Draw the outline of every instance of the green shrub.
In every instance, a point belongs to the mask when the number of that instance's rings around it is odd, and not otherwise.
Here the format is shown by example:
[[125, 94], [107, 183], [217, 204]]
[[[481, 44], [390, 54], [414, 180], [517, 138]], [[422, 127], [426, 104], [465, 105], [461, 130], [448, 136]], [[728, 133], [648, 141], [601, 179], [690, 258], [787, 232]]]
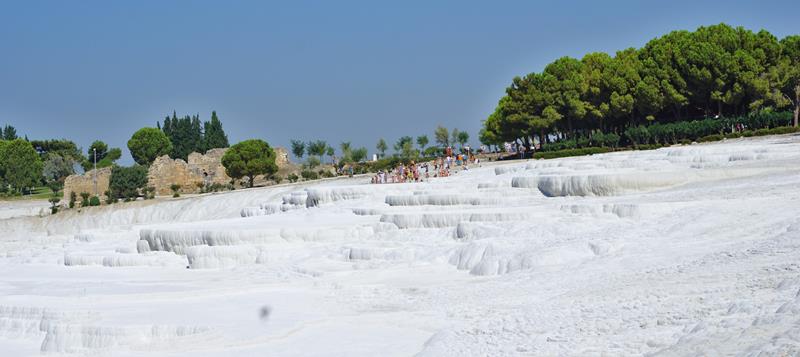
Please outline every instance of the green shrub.
[[81, 203], [81, 207], [88, 207], [89, 205], [89, 200], [90, 194], [86, 192], [81, 192], [80, 195], [82, 199]]
[[51, 204], [51, 214], [56, 214], [58, 211], [58, 205], [57, 207], [58, 201], [59, 203], [61, 199], [54, 193], [54, 196], [52, 197], [48, 200]]
[[586, 137], [580, 136], [576, 141], [576, 143], [577, 147], [582, 148], [589, 147], [590, 145], [590, 139]]
[[615, 147], [619, 144], [620, 136], [614, 133], [609, 133], [605, 134], [601, 133], [595, 133], [592, 138], [594, 146], [609, 147]]
[[206, 186], [206, 192], [217, 192], [226, 189], [226, 186], [222, 184], [216, 182]]
[[2, 194], [2, 197], [15, 197], [22, 196], [22, 192], [17, 191], [12, 189], [12, 190], [7, 191], [7, 192]]
[[708, 135], [700, 138], [699, 137], [698, 142], [706, 142], [719, 141], [723, 139], [724, 137], [723, 135], [717, 134], [711, 134], [713, 135]]
[[588, 147], [590, 148], [573, 149], [569, 149], [557, 151], [541, 152], [537, 152], [532, 156], [536, 159], [549, 159], [574, 156], [579, 156], [597, 154], [604, 153], [612, 151], [611, 149], [603, 147]]
[[314, 156], [310, 156], [307, 158], [307, 162], [305, 166], [310, 169], [312, 169], [321, 164], [320, 160], [318, 157]]
[[663, 139], [665, 130], [669, 125], [663, 125], [659, 123], [653, 123], [646, 128], [650, 134], [650, 139], [653, 143], [657, 144]]
[[663, 145], [657, 144], [642, 144], [644, 145], [639, 145], [634, 149], [639, 150], [652, 150], [657, 149], [663, 147]]
[[291, 183], [297, 182], [297, 181], [299, 178], [296, 174], [292, 173], [288, 175], [287, 178]]
[[767, 110], [762, 110], [762, 111], [751, 113], [746, 116], [727, 119], [724, 123], [729, 127], [735, 126], [737, 124], [741, 124], [750, 129], [774, 128], [791, 125], [792, 117], [792, 113], [787, 111], [779, 112], [775, 112]]
[[597, 131], [597, 132], [592, 133], [590, 139], [590, 145], [593, 146], [605, 146], [605, 134], [601, 132]]
[[180, 197], [180, 193], [179, 192], [182, 186], [179, 184], [172, 184], [170, 187], [173, 193], [173, 197]]
[[309, 170], [303, 170], [301, 173], [301, 177], [305, 180], [315, 180], [319, 178], [319, 176], [316, 172]]
[[778, 127], [770, 128], [772, 129], [764, 128], [758, 129], [754, 131], [747, 130], [741, 133], [745, 137], [759, 136], [772, 135], [786, 134], [800, 132], [800, 128], [797, 128], [789, 126], [782, 126]]
[[77, 196], [76, 192], [72, 191], [70, 193], [69, 204], [69, 208], [74, 208], [77, 200]]
[[559, 151], [564, 150], [573, 149], [577, 148], [577, 143], [575, 140], [571, 140], [565, 139], [566, 140], [561, 140], [543, 145], [541, 152], [542, 151]]
[[647, 144], [651, 136], [650, 132], [648, 131], [647, 127], [640, 125], [641, 126], [631, 127], [625, 130], [624, 134], [627, 139], [635, 146], [643, 144]]
[[108, 204], [112, 204], [116, 202], [116, 200], [113, 196], [110, 191], [106, 190], [108, 191], [103, 192], [106, 197], [105, 203]]
[[62, 190], [63, 188], [63, 182], [58, 180], [49, 180], [45, 185], [49, 188], [55, 193]]
[[691, 129], [688, 122], [680, 122], [671, 124], [674, 134], [674, 136], [680, 140], [687, 140], [691, 143], [693, 138], [691, 136]]
[[654, 144], [668, 145], [677, 142], [677, 132], [676, 125], [672, 123], [665, 124], [657, 123], [649, 125], [648, 130], [651, 135], [651, 142]]
[[100, 206], [101, 203], [99, 197], [97, 196], [92, 196], [89, 201], [89, 206]]
[[336, 176], [329, 170], [320, 170], [319, 173], [320, 177], [326, 178], [330, 178]]
[[605, 139], [606, 146], [608, 146], [616, 148], [619, 144], [621, 138], [619, 134], [613, 133], [610, 133], [606, 134]]
[[125, 167], [117, 166], [113, 168], [109, 184], [111, 193], [113, 197], [123, 199], [126, 201], [134, 200], [139, 197], [140, 191], [144, 189], [147, 184], [147, 168], [139, 165], [134, 165], [130, 167]]
[[775, 135], [782, 134], [786, 134], [800, 132], [800, 127], [782, 126], [784, 127], [778, 127], [771, 129], [770, 130], [770, 134]]
[[680, 139], [679, 143], [683, 145], [689, 145], [693, 142], [691, 140], [687, 139]]

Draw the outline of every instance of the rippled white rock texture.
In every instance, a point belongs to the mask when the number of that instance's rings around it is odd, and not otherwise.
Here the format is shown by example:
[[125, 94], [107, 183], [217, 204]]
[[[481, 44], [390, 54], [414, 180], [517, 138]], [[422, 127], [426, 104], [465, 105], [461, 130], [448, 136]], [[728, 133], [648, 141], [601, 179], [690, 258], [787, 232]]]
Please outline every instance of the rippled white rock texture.
[[368, 185], [366, 177], [240, 191], [171, 200], [138, 202], [62, 213], [48, 217], [18, 217], [0, 220], [0, 356], [21, 356], [51, 353], [70, 355], [171, 356], [361, 355], [365, 356], [602, 355], [799, 355], [800, 347], [800, 136], [782, 136], [574, 158], [488, 165], [446, 178], [415, 184]]

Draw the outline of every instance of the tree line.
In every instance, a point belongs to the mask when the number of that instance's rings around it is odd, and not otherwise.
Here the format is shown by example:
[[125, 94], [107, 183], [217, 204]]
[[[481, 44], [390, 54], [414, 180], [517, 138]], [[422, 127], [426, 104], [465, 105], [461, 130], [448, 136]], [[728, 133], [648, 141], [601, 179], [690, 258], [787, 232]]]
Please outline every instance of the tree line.
[[[401, 136], [393, 145], [394, 152], [392, 157], [405, 160], [412, 160], [435, 157], [442, 154], [445, 148], [459, 144], [462, 148], [466, 146], [470, 137], [468, 133], [455, 128], [451, 131], [440, 125], [434, 131], [434, 139], [437, 146], [427, 146], [431, 143], [428, 135], [423, 134], [415, 138], [411, 136]], [[323, 140], [314, 140], [306, 142], [294, 139], [290, 141], [291, 150], [295, 157], [301, 161], [305, 155], [306, 161], [304, 165], [308, 168], [313, 168], [321, 164], [324, 156], [328, 157], [331, 164], [335, 164], [340, 167], [344, 165], [360, 163], [368, 159], [368, 151], [367, 147], [353, 148], [350, 141], [340, 142], [338, 156], [335, 148]], [[378, 157], [382, 159], [387, 157], [386, 153], [389, 147], [385, 139], [380, 138], [375, 147]]]
[[332, 165], [335, 161], [342, 164], [353, 163], [359, 162], [367, 159], [368, 152], [365, 147], [353, 148], [350, 141], [340, 143], [339, 148], [339, 157], [336, 156], [336, 149], [331, 146], [324, 140], [315, 140], [306, 142], [294, 139], [290, 141], [291, 150], [297, 159], [302, 159], [304, 155], [307, 157], [306, 164], [309, 168], [313, 168], [321, 164], [324, 156], [328, 156]]
[[[64, 139], [31, 140], [19, 138], [14, 126], [6, 125], [0, 128], [0, 194], [20, 194], [30, 192], [33, 187], [46, 185], [55, 193], [62, 189], [66, 177], [76, 173], [76, 167], [80, 167], [85, 171], [112, 166], [117, 167], [115, 162], [122, 157], [122, 149], [110, 147], [102, 140], [94, 140], [84, 154], [72, 140]], [[128, 148], [137, 164], [147, 166], [158, 156], [165, 155], [186, 160], [190, 152], [204, 152], [210, 149], [228, 147], [228, 138], [217, 115], [214, 110], [209, 121], [201, 123], [198, 115], [178, 118], [175, 112], [164, 119], [164, 126], [157, 122], [157, 128], [142, 128], [133, 135], [128, 143]], [[131, 181], [141, 182], [141, 169], [135, 169], [136, 179]], [[125, 197], [131, 189], [118, 192]], [[115, 171], [126, 174], [124, 168]]]
[[229, 146], [228, 138], [217, 115], [216, 111], [212, 111], [210, 120], [201, 123], [199, 115], [185, 116], [179, 119], [174, 111], [171, 118], [170, 116], [165, 117], [163, 124], [157, 122], [157, 129], [162, 130], [173, 145], [169, 153], [170, 158], [188, 160], [188, 155], [193, 152], [204, 153], [208, 150], [216, 148], [225, 148]]
[[[122, 149], [112, 147], [100, 140], [95, 140], [83, 153], [73, 141], [66, 139], [31, 140], [18, 138], [14, 127], [9, 125], [0, 128], [0, 193], [22, 194], [38, 186], [47, 185], [55, 193], [61, 190], [67, 177], [76, 173], [77, 166], [87, 171], [97, 168], [113, 167], [110, 190], [104, 194], [111, 200], [151, 196], [147, 192], [146, 181], [147, 167], [158, 157], [165, 155], [186, 160], [191, 152], [205, 152], [210, 149], [228, 147], [228, 139], [215, 110], [209, 121], [201, 122], [198, 114], [179, 117], [175, 111], [161, 122], [156, 122], [156, 127], [145, 127], [136, 131], [126, 144], [136, 164], [131, 167], [122, 167], [115, 164], [122, 156]], [[252, 186], [255, 176], [262, 175], [277, 180], [276, 154], [270, 145], [262, 140], [254, 139], [241, 142], [230, 148], [223, 157], [222, 163], [228, 175], [235, 179], [247, 178], [247, 185]], [[434, 131], [433, 140], [439, 146], [429, 146], [430, 140], [427, 135], [400, 137], [393, 146], [394, 152], [393, 159], [412, 160], [440, 155], [446, 147], [458, 144], [465, 146], [469, 139], [467, 132], [440, 126]], [[349, 141], [338, 144], [338, 151], [324, 140], [307, 141], [291, 140], [292, 152], [299, 158], [307, 157], [304, 172], [321, 164], [327, 157], [332, 163], [335, 159], [338, 165], [364, 163], [368, 158], [368, 149], [364, 147], [353, 147]], [[375, 147], [384, 159], [389, 146], [384, 139], [380, 139]], [[84, 201], [97, 201], [87, 196]]]
[[766, 30], [754, 32], [741, 27], [720, 24], [689, 31], [675, 31], [650, 41], [641, 49], [629, 48], [618, 52], [613, 56], [602, 52], [588, 53], [581, 59], [562, 57], [547, 65], [542, 72], [536, 72], [514, 78], [492, 114], [484, 122], [478, 139], [486, 145], [497, 145], [506, 142], [518, 142], [529, 148], [534, 139], [543, 144], [564, 139], [575, 140], [601, 133], [612, 133], [625, 139], [624, 130], [634, 127], [681, 122], [702, 118], [744, 117], [751, 113], [788, 109], [793, 111], [793, 125], [797, 126], [800, 113], [800, 36], [792, 35], [779, 40]]
[[66, 177], [75, 173], [77, 165], [87, 171], [93, 168], [96, 154], [96, 164], [98, 168], [111, 166], [120, 158], [122, 153], [119, 148], [109, 148], [107, 144], [99, 140], [94, 141], [84, 155], [73, 141], [66, 139], [31, 140], [18, 137], [13, 126], [7, 125], [0, 129], [0, 171], [0, 193], [16, 195], [29, 192], [32, 188], [44, 185], [48, 187], [54, 192], [61, 190]]

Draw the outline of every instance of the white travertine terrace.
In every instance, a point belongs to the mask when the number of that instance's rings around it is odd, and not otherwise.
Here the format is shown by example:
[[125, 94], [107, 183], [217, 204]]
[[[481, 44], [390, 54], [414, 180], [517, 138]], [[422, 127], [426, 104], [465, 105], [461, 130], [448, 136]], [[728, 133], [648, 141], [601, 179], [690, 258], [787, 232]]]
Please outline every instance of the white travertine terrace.
[[373, 355], [461, 356], [466, 355], [668, 355], [800, 355], [800, 136], [787, 135], [551, 160], [492, 163], [423, 183], [371, 185], [368, 178], [358, 177], [244, 190], [175, 199], [137, 202], [62, 212], [54, 216], [32, 217], [24, 208], [3, 207], [12, 218], [0, 219], [0, 356], [18, 356], [41, 354], [138, 356]]

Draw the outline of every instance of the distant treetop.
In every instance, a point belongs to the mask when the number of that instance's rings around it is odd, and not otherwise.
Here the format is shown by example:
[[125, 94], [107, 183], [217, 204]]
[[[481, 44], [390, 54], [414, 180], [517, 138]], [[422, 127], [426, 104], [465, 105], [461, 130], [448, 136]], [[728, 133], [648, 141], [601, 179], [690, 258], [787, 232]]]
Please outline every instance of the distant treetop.
[[229, 146], [228, 138], [217, 115], [216, 111], [212, 111], [211, 120], [201, 123], [199, 114], [191, 116], [187, 115], [178, 119], [176, 112], [164, 119], [163, 125], [159, 123], [158, 126], [170, 140], [173, 146], [169, 155], [174, 159], [180, 158], [184, 160], [188, 160], [188, 155], [193, 152], [205, 153], [208, 150], [215, 148], [224, 148]]

